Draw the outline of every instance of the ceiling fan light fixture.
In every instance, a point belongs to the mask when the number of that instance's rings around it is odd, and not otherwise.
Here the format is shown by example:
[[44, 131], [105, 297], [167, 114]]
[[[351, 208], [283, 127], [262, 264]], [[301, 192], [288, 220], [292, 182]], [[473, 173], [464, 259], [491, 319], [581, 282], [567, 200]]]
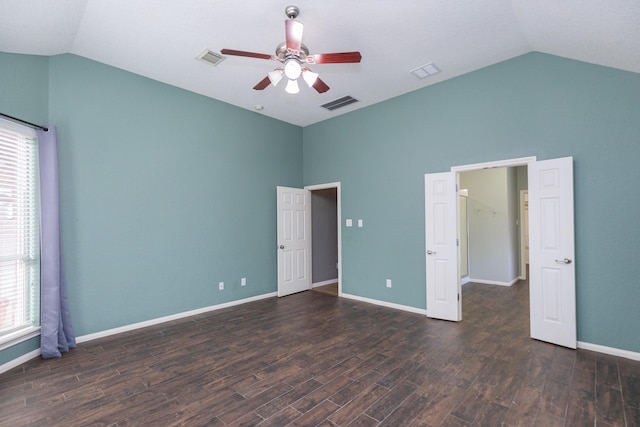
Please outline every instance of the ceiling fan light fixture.
[[268, 73], [268, 77], [272, 85], [275, 87], [279, 82], [282, 78], [283, 74], [282, 70], [277, 69]]
[[299, 88], [298, 84], [296, 80], [289, 79], [289, 80], [285, 89], [286, 92], [290, 94], [295, 94], [299, 93]]
[[318, 77], [318, 73], [312, 72], [311, 70], [307, 69], [303, 71], [302, 76], [305, 81], [309, 87], [312, 87], [316, 81]]
[[312, 72], [306, 65], [311, 64], [334, 64], [361, 63], [362, 56], [359, 51], [323, 53], [310, 55], [307, 47], [302, 42], [303, 31], [304, 25], [295, 19], [299, 13], [299, 9], [295, 6], [286, 6], [285, 13], [289, 19], [285, 20], [285, 41], [280, 43], [276, 48], [275, 55], [231, 49], [222, 49], [220, 54], [276, 61], [282, 65], [258, 82], [252, 89], [262, 91], [271, 85], [276, 86], [285, 74], [288, 80], [285, 91], [292, 94], [299, 93], [299, 85], [297, 80], [302, 76], [309, 87], [321, 94], [329, 90], [329, 86], [319, 78], [317, 73]]
[[302, 70], [300, 63], [295, 59], [290, 59], [286, 61], [284, 68], [284, 74], [291, 80], [295, 80], [300, 77]]

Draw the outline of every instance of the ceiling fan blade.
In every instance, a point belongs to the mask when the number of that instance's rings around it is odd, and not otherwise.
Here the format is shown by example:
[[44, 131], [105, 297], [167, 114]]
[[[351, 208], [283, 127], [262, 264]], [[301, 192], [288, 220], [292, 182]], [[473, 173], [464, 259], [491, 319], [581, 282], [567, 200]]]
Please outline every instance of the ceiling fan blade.
[[329, 90], [330, 89], [328, 85], [323, 81], [319, 78], [317, 78], [315, 82], [312, 86], [318, 93], [323, 93]]
[[253, 87], [254, 90], [263, 90], [271, 84], [271, 79], [270, 81], [269, 76], [267, 76]]
[[325, 53], [321, 54], [307, 55], [306, 58], [307, 63], [314, 64], [346, 63], [359, 63], [362, 57], [360, 52], [355, 51], [353, 52]]
[[303, 24], [299, 22], [292, 19], [285, 20], [286, 40], [286, 47], [290, 50], [297, 52], [299, 52], [302, 44]]
[[224, 55], [228, 55], [248, 57], [262, 59], [272, 59], [272, 55], [265, 54], [252, 52], [243, 51], [230, 49], [222, 49], [221, 52]]

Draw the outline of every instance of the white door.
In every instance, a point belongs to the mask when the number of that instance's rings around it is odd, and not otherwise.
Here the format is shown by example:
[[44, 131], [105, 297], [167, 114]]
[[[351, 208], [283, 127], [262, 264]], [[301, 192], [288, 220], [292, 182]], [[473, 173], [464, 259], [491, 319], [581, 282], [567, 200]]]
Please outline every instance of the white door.
[[302, 189], [283, 187], [277, 186], [277, 210], [278, 264], [278, 293], [279, 297], [310, 289], [311, 285], [311, 222], [310, 213], [311, 206], [310, 191]]
[[440, 319], [456, 321], [461, 321], [460, 278], [458, 266], [456, 212], [457, 205], [456, 174], [453, 172], [425, 174], [425, 232], [426, 242], [427, 316]]
[[576, 329], [574, 241], [573, 176], [573, 157], [571, 157], [528, 163], [529, 216], [530, 298], [530, 317], [531, 337], [575, 349], [577, 344]]

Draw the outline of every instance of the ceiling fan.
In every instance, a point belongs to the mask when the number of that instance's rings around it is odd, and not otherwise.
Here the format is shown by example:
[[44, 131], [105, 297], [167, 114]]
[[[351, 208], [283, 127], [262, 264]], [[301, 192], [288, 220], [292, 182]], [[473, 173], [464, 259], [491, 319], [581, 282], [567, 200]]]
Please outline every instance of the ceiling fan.
[[299, 87], [297, 81], [300, 76], [305, 82], [319, 93], [323, 93], [329, 90], [329, 86], [319, 78], [317, 73], [313, 72], [307, 65], [312, 64], [357, 63], [361, 62], [361, 55], [358, 51], [315, 54], [309, 54], [309, 50], [302, 42], [303, 24], [295, 20], [299, 13], [299, 8], [295, 6], [287, 6], [284, 11], [289, 19], [285, 20], [285, 28], [286, 40], [277, 46], [275, 55], [228, 49], [222, 49], [221, 53], [225, 55], [231, 55], [270, 60], [275, 60], [283, 64], [283, 65], [268, 73], [266, 77], [252, 88], [256, 90], [263, 90], [271, 84], [275, 87], [284, 75], [289, 80], [285, 90], [289, 93], [299, 93]]

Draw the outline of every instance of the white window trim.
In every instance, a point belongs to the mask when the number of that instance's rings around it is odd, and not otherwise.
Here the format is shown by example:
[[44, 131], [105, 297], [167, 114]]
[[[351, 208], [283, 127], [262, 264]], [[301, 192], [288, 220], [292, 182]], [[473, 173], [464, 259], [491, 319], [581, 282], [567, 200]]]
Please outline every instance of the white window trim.
[[7, 334], [0, 338], [0, 351], [4, 350], [22, 342], [26, 341], [37, 336], [40, 336], [41, 328], [40, 326], [30, 326], [32, 327], [23, 328], [12, 333]]

